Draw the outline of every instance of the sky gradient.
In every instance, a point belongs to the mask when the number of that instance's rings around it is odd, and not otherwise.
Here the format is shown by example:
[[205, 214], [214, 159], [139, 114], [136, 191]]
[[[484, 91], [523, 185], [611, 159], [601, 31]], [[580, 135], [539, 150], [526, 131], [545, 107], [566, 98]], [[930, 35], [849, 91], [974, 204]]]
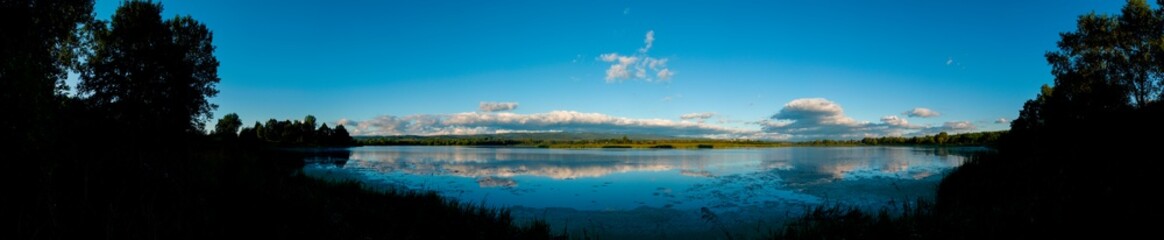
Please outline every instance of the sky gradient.
[[[785, 140], [834, 139], [1007, 129], [1025, 100], [1035, 97], [1040, 85], [1053, 82], [1043, 54], [1054, 49], [1060, 32], [1073, 30], [1077, 16], [1090, 12], [1116, 13], [1124, 2], [1095, 0], [1039, 1], [782, 1], [713, 2], [633, 1], [210, 1], [163, 1], [165, 16], [190, 15], [213, 30], [220, 65], [216, 118], [235, 111], [247, 124], [268, 119], [300, 119], [309, 113], [331, 125], [343, 123], [356, 135], [451, 134], [539, 131], [590, 131]], [[121, 1], [98, 1], [97, 18], [108, 19]]]

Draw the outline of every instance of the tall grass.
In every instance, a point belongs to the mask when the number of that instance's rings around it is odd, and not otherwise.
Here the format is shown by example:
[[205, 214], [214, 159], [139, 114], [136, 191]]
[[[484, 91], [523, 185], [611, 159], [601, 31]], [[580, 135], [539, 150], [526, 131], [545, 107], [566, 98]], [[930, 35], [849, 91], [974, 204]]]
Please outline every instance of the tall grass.
[[773, 233], [772, 239], [925, 239], [934, 237], [939, 226], [931, 203], [920, 199], [912, 202], [903, 202], [899, 211], [892, 211], [887, 208], [883, 208], [875, 213], [871, 213], [855, 207], [837, 204], [831, 205], [820, 205], [810, 208], [805, 214], [785, 225], [782, 231]]

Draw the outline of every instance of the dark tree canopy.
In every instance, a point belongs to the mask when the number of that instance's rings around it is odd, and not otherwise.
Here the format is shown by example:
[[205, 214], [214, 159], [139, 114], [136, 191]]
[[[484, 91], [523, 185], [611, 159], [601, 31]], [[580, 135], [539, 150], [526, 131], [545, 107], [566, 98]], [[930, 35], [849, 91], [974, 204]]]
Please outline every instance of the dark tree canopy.
[[108, 117], [137, 129], [191, 132], [200, 132], [205, 121], [211, 117], [211, 111], [217, 107], [206, 100], [219, 92], [214, 87], [219, 81], [217, 70], [219, 63], [213, 54], [215, 48], [212, 43], [213, 36], [206, 26], [187, 16], [165, 20], [161, 18], [162, 6], [158, 3], [134, 1], [124, 3], [116, 12], [109, 23], [97, 23], [91, 28], [93, 37], [92, 54], [87, 59], [81, 75], [79, 89], [95, 107], [107, 110]]
[[1036, 98], [1026, 102], [1018, 117], [1012, 124], [1012, 130], [1019, 132], [1038, 131], [1048, 128], [1063, 130], [1095, 125], [1101, 123], [1113, 124], [1132, 115], [1148, 112], [1158, 104], [1164, 95], [1164, 12], [1164, 8], [1154, 10], [1143, 0], [1129, 0], [1119, 14], [1113, 15], [1087, 14], [1079, 17], [1076, 31], [1062, 33], [1057, 50], [1046, 53], [1046, 58], [1051, 67], [1055, 86], [1044, 86]]
[[83, 25], [92, 21], [93, 0], [66, 0], [52, 1], [20, 0], [0, 0], [0, 110], [5, 116], [0, 119], [0, 136], [19, 142], [38, 142], [44, 133], [38, 126], [45, 126], [62, 100], [64, 91], [67, 87], [64, 83], [68, 70], [74, 67], [76, 56], [80, 49], [82, 42], [80, 38]]
[[1130, 0], [1124, 7], [1119, 15], [1101, 15], [1093, 13], [1081, 16], [1078, 21], [1076, 31], [1062, 33], [1058, 44], [1059, 50], [1047, 53], [1046, 57], [1055, 78], [1055, 97], [1084, 114], [1127, 108], [1141, 108], [1160, 99], [1164, 86], [1160, 79], [1164, 76], [1164, 14], [1164, 8], [1154, 10], [1143, 0]]
[[239, 129], [243, 124], [239, 117], [236, 113], [231, 113], [223, 116], [216, 124], [214, 132], [215, 135], [226, 137], [237, 137], [238, 135]]

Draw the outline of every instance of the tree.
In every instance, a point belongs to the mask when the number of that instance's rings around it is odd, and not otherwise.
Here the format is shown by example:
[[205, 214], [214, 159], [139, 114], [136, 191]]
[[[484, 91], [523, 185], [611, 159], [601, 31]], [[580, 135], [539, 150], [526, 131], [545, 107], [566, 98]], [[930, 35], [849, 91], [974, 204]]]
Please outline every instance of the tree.
[[[1058, 132], [1070, 129], [1092, 129], [1093, 124], [1109, 125], [1136, 112], [1141, 112], [1158, 104], [1164, 93], [1164, 8], [1154, 10], [1143, 0], [1129, 0], [1118, 15], [1087, 14], [1079, 17], [1076, 31], [1062, 33], [1057, 50], [1046, 53], [1046, 59], [1051, 66], [1054, 79], [1054, 86], [1044, 86], [1037, 97], [1026, 102], [1018, 117], [1011, 125], [1016, 137], [1035, 136], [1042, 132]], [[1016, 139], [1017, 143], [1032, 141]], [[1059, 129], [1047, 131], [1042, 129]]]
[[950, 137], [948, 133], [943, 131], [944, 132], [941, 132], [935, 136], [934, 135], [934, 140], [938, 145], [946, 144]]
[[315, 135], [319, 138], [320, 138], [320, 142], [327, 144], [327, 142], [331, 139], [334, 133], [334, 130], [329, 127], [325, 122], [321, 127], [317, 130]]
[[64, 91], [67, 87], [64, 83], [68, 71], [76, 66], [77, 53], [82, 49], [83, 25], [92, 22], [93, 0], [36, 1], [32, 0], [0, 0], [0, 112], [4, 113], [5, 117], [0, 117], [0, 136], [7, 140], [14, 140], [19, 144], [33, 144], [43, 138], [48, 138], [46, 131], [50, 129], [52, 117], [64, 97]]
[[331, 145], [350, 145], [353, 140], [349, 133], [343, 125], [339, 125], [334, 128], [331, 140], [328, 144]]
[[217, 107], [206, 100], [219, 92], [214, 87], [219, 81], [217, 70], [219, 63], [213, 54], [212, 33], [202, 24], [188, 16], [178, 17], [163, 21], [161, 17], [162, 7], [160, 3], [129, 1], [120, 6], [109, 23], [102, 22], [91, 27], [93, 46], [81, 72], [79, 90], [87, 95], [90, 103], [99, 109], [106, 109], [108, 118], [125, 123], [128, 127], [148, 132], [152, 131], [197, 133], [201, 132], [204, 122], [212, 117], [210, 112]]
[[304, 117], [303, 125], [311, 130], [315, 130], [316, 128], [317, 120], [315, 116], [311, 115], [308, 115]]
[[242, 125], [241, 121], [236, 113], [231, 113], [223, 116], [216, 124], [214, 134], [216, 135], [233, 138], [238, 136], [239, 129]]
[[1053, 88], [1045, 84], [1041, 88], [1041, 93], [1037, 95], [1035, 99], [1026, 101], [1022, 109], [1019, 113], [1019, 117], [1015, 120], [1011, 122], [1011, 131], [1024, 132], [1031, 131], [1042, 128], [1044, 124], [1042, 107], [1047, 104], [1048, 99], [1052, 97], [1053, 92]]
[[318, 144], [319, 140], [316, 136], [317, 127], [316, 122], [315, 116], [311, 115], [307, 115], [298, 127], [298, 128], [301, 133], [299, 137], [299, 142], [306, 144]]
[[1154, 12], [1144, 0], [1130, 0], [1123, 8], [1120, 15], [1100, 15], [1093, 13], [1079, 17], [1076, 32], [1061, 33], [1061, 39], [1058, 43], [1059, 51], [1047, 52], [1046, 57], [1055, 78], [1055, 90], [1057, 98], [1062, 98], [1067, 107], [1083, 110], [1083, 114], [1093, 114], [1100, 111], [1129, 107], [1142, 108], [1151, 102], [1159, 100], [1162, 87], [1161, 79], [1164, 75], [1164, 32], [1163, 9]]

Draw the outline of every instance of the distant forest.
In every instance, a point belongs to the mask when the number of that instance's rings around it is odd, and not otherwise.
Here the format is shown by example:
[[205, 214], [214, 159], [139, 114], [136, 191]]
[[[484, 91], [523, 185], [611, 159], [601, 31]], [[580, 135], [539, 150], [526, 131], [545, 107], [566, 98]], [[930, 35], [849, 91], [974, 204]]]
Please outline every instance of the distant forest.
[[282, 120], [270, 119], [266, 121], [265, 125], [256, 121], [253, 127], [238, 128], [242, 124], [237, 115], [232, 113], [219, 120], [215, 131], [213, 135], [228, 140], [236, 140], [241, 144], [252, 146], [256, 145], [265, 146], [294, 147], [329, 146], [352, 146], [355, 142], [343, 125], [339, 125], [332, 129], [324, 122], [320, 127], [314, 115], [308, 115], [302, 120]]

